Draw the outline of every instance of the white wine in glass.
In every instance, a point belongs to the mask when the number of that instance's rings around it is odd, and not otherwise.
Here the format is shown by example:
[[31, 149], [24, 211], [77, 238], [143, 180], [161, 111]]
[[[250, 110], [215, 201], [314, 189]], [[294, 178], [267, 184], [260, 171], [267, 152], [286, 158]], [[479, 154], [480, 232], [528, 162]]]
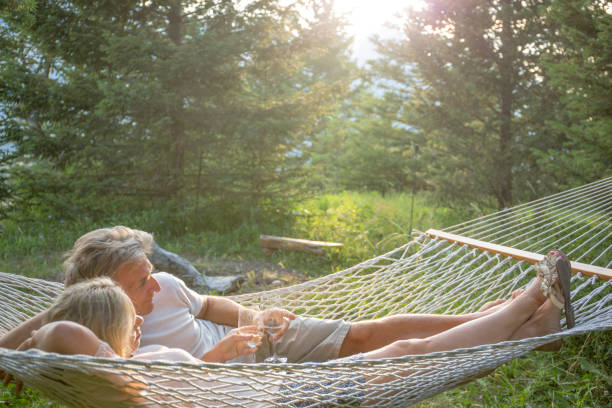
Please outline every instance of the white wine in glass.
[[263, 317], [263, 328], [268, 338], [269, 343], [271, 348], [271, 356], [265, 359], [264, 362], [271, 363], [283, 363], [287, 362], [287, 357], [278, 356], [276, 351], [277, 341], [271, 339], [275, 336], [280, 332], [283, 327], [284, 323], [284, 319], [282, 315], [281, 315], [273, 309], [268, 311], [264, 312]]
[[264, 335], [259, 334], [257, 335], [253, 335], [253, 336], [252, 340], [248, 340], [245, 342], [248, 346], [252, 348], [254, 347], [262, 340], [263, 336]]
[[[252, 348], [256, 346], [261, 341], [263, 337], [263, 333], [261, 330], [254, 334], [252, 331], [246, 330], [240, 330], [246, 326], [256, 326], [261, 327], [258, 320], [259, 312], [258, 307], [253, 307], [249, 308], [244, 308], [240, 309], [238, 319], [238, 325], [239, 329], [241, 334], [250, 334], [254, 336], [252, 339], [245, 341], [245, 344]], [[255, 361], [255, 354], [251, 353], [243, 356], [242, 358], [245, 362], [254, 363]]]

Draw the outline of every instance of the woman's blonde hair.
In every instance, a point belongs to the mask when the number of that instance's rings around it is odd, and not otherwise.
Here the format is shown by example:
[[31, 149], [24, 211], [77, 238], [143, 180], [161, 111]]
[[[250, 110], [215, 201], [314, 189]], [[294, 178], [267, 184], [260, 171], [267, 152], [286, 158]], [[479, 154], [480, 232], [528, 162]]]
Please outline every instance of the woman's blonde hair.
[[98, 338], [108, 343], [119, 356], [128, 357], [131, 352], [131, 336], [135, 321], [135, 309], [130, 299], [121, 288], [108, 277], [100, 277], [66, 287], [65, 291], [58, 297], [47, 313], [46, 322], [65, 320], [73, 321], [87, 327], [95, 333]]
[[77, 239], [71, 251], [66, 254], [67, 258], [63, 264], [65, 276], [65, 285], [69, 286], [78, 282], [102, 276], [108, 276], [112, 278], [120, 266], [129, 262], [140, 262], [152, 253], [154, 242], [152, 235], [144, 231], [136, 230], [122, 226], [115, 227], [99, 229], [89, 232]]

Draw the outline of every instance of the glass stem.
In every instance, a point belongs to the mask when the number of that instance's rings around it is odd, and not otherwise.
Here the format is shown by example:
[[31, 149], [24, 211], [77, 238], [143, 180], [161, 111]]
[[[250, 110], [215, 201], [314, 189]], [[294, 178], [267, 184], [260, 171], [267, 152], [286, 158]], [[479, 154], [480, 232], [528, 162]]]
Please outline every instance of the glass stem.
[[270, 342], [272, 353], [272, 358], [275, 360], [277, 360], [276, 351], [276, 341], [275, 341], [270, 338]]

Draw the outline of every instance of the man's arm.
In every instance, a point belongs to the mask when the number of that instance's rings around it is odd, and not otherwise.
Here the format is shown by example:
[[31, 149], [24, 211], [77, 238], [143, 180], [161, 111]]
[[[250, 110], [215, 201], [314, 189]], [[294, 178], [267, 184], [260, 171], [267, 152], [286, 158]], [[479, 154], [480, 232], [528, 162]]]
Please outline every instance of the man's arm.
[[47, 311], [43, 311], [32, 318], [24, 322], [0, 338], [0, 348], [16, 349], [27, 339], [31, 336], [32, 331], [40, 329], [44, 323]]
[[238, 318], [240, 309], [244, 309], [244, 307], [233, 301], [223, 297], [202, 295], [202, 307], [199, 314], [196, 317], [200, 319], [208, 320], [214, 323], [235, 327], [238, 327]]
[[[262, 312], [258, 312], [254, 310], [246, 308], [229, 299], [216, 296], [206, 296], [202, 295], [202, 308], [197, 318], [208, 320], [214, 323], [237, 327], [240, 313], [248, 309], [250, 313], [256, 314], [260, 313], [265, 316], [268, 313], [275, 313], [283, 318], [283, 328], [271, 339], [275, 341], [282, 337], [288, 328], [291, 320], [296, 319], [296, 315], [286, 310], [277, 308], [272, 308]], [[255, 318], [250, 319], [255, 321]]]

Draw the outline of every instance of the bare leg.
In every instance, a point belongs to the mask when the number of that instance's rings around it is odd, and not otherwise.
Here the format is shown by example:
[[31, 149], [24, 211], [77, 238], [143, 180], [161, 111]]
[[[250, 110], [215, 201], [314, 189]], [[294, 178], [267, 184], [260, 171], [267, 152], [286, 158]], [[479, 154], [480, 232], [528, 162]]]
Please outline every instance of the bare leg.
[[[561, 310], [554, 305], [550, 300], [547, 300], [534, 314], [527, 322], [517, 329], [510, 339], [515, 340], [531, 337], [543, 336], [561, 331], [560, 319], [561, 317]], [[560, 349], [563, 343], [563, 340], [557, 340], [536, 348], [536, 350], [543, 351], [556, 351]]]
[[505, 300], [489, 302], [478, 312], [459, 315], [417, 314], [405, 314], [390, 316], [374, 320], [353, 323], [340, 349], [339, 358], [359, 353], [375, 350], [400, 340], [421, 339], [432, 336], [473, 320], [486, 316], [499, 310], [523, 292], [523, 289], [515, 290], [509, 299]]
[[379, 319], [352, 323], [348, 333], [344, 340], [339, 353], [339, 358], [359, 353], [378, 349], [399, 340], [415, 338], [425, 338], [452, 328], [475, 319], [486, 316], [488, 312], [477, 312], [472, 314], [456, 315], [418, 314], [403, 314], [384, 317]]
[[513, 291], [510, 298], [506, 299], [499, 299], [485, 303], [478, 311], [481, 312], [485, 311], [492, 312], [497, 310], [505, 306], [506, 304], [514, 299], [524, 292], [524, 289], [518, 289]]
[[397, 341], [379, 349], [364, 354], [366, 359], [377, 359], [411, 355], [425, 354], [438, 351], [443, 351], [466, 347], [472, 347], [485, 344], [491, 344], [510, 339], [513, 334], [530, 318], [547, 299], [540, 291], [541, 278], [537, 278], [522, 294], [502, 308], [483, 317], [469, 321], [445, 331], [426, 338], [419, 338]]
[[[537, 278], [526, 290], [511, 301], [506, 302], [505, 306], [486, 316], [465, 323], [438, 334], [422, 339], [401, 340], [377, 350], [365, 353], [365, 359], [376, 359], [398, 357], [406, 355], [416, 355], [465, 347], [470, 347], [507, 340], [523, 331], [526, 335], [541, 335], [543, 328], [538, 328], [535, 320], [536, 312], [546, 317], [548, 322], [555, 317], [548, 316], [549, 312], [543, 305], [550, 302], [540, 291], [541, 278]], [[388, 375], [369, 376], [365, 379], [372, 387], [364, 398], [363, 405], [383, 405], [390, 394], [386, 391], [377, 389], [374, 385], [396, 380], [398, 376], [410, 376], [415, 374], [415, 370], [407, 369]], [[428, 367], [419, 367], [418, 372], [428, 371]], [[527, 327], [532, 330], [526, 334]], [[487, 375], [481, 372], [478, 376]]]

